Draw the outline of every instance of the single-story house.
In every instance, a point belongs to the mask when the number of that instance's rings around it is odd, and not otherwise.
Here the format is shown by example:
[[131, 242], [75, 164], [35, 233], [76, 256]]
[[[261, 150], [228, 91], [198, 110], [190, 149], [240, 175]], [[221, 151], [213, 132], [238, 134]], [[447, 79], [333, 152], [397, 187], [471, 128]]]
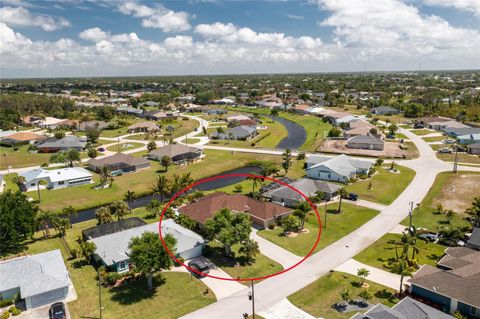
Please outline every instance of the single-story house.
[[352, 178], [356, 177], [359, 174], [367, 174], [373, 165], [371, 161], [357, 159], [344, 154], [334, 157], [330, 157], [318, 155], [313, 155], [307, 158], [306, 163], [306, 171], [307, 177], [315, 179], [334, 181], [345, 183]]
[[160, 131], [160, 128], [156, 123], [152, 122], [142, 122], [140, 123], [136, 123], [128, 127], [127, 130], [128, 133], [147, 132], [151, 133], [152, 132], [156, 132]]
[[478, 127], [457, 128], [452, 127], [448, 127], [443, 130], [447, 135], [454, 137], [462, 136], [463, 135], [480, 134], [480, 128]]
[[150, 162], [145, 159], [122, 153], [116, 153], [116, 154], [98, 159], [90, 159], [86, 162], [89, 169], [96, 172], [100, 172], [105, 165], [111, 173], [115, 175], [120, 175], [124, 173], [133, 172], [142, 169], [150, 167]]
[[126, 106], [120, 106], [116, 108], [116, 112], [129, 114], [131, 115], [140, 116], [144, 113], [143, 109], [130, 107]]
[[90, 121], [85, 121], [80, 123], [78, 127], [79, 131], [84, 131], [88, 128], [96, 128], [100, 130], [105, 129], [109, 127], [109, 123], [102, 121], [97, 120], [94, 120]]
[[228, 105], [233, 105], [235, 104], [235, 100], [234, 100], [230, 98], [223, 98], [221, 99], [212, 101], [213, 104]]
[[247, 116], [243, 115], [239, 114], [241, 115], [233, 115], [229, 116], [226, 118], [227, 122], [238, 121], [236, 122], [243, 120], [250, 120], [251, 118]]
[[384, 141], [372, 135], [368, 134], [366, 135], [359, 135], [352, 137], [347, 140], [347, 147], [349, 148], [356, 149], [379, 150], [383, 150], [384, 148]]
[[350, 122], [358, 120], [358, 117], [355, 116], [347, 112], [341, 112], [333, 111], [329, 112], [323, 112], [319, 114], [325, 114], [322, 116], [332, 124], [336, 126], [341, 124], [344, 123], [350, 123]]
[[476, 318], [480, 318], [480, 251], [475, 250], [463, 247], [450, 247], [445, 250], [446, 255], [441, 260], [437, 262], [437, 267], [427, 265], [423, 265], [413, 276], [409, 281], [410, 285], [409, 290], [411, 296], [415, 298], [419, 298], [437, 306], [445, 312], [452, 314], [458, 311], [463, 315]]
[[406, 297], [391, 308], [380, 303], [367, 311], [364, 314], [358, 313], [349, 319], [454, 319], [454, 317], [419, 301], [409, 297]]
[[227, 114], [228, 111], [227, 110], [219, 109], [209, 109], [205, 112], [209, 115], [218, 115]]
[[440, 122], [451, 121], [452, 119], [446, 117], [436, 116], [434, 117], [423, 117], [415, 119], [414, 123], [414, 127], [428, 127], [429, 124], [435, 122]]
[[476, 155], [480, 155], [480, 143], [473, 143], [475, 144], [470, 144], [468, 147], [468, 152], [471, 154]]
[[388, 115], [399, 114], [399, 110], [396, 109], [389, 106], [378, 106], [380, 107], [375, 107], [370, 110], [372, 114], [381, 115]]
[[159, 103], [154, 101], [146, 101], [139, 104], [142, 106], [155, 107], [156, 107], [160, 104]]
[[144, 112], [143, 116], [147, 119], [150, 120], [154, 120], [156, 121], [168, 119], [176, 119], [179, 117], [179, 113], [170, 112], [166, 112], [159, 110], [151, 110], [153, 111], [148, 111]]
[[54, 129], [61, 126], [71, 126], [68, 124], [72, 124], [66, 119], [60, 119], [53, 117], [44, 117], [46, 118], [42, 118], [38, 121], [36, 123], [39, 127], [46, 128]]
[[[316, 192], [323, 192], [328, 200], [338, 195], [338, 192], [341, 188], [341, 186], [323, 181], [307, 178], [303, 178], [288, 184], [298, 190], [306, 196], [311, 197], [316, 195]], [[272, 202], [283, 206], [294, 207], [300, 202], [306, 200], [298, 192], [286, 186], [280, 186], [280, 187], [266, 192], [262, 194], [263, 197], [268, 199]]]
[[23, 187], [26, 191], [37, 189], [39, 181], [45, 181], [48, 189], [57, 189], [70, 187], [92, 183], [92, 174], [84, 168], [78, 167], [69, 167], [65, 168], [48, 170], [42, 168], [38, 168], [18, 174], [26, 179], [25, 180]]
[[62, 301], [67, 297], [71, 283], [70, 277], [59, 249], [32, 255], [28, 255], [6, 260], [0, 262], [0, 276], [1, 280], [0, 291], [0, 299], [12, 299], [18, 294], [25, 302], [27, 310], [58, 301]]
[[479, 226], [475, 226], [469, 239], [465, 246], [465, 247], [473, 249], [480, 251], [480, 228]]
[[[128, 229], [91, 239], [90, 241], [96, 244], [96, 250], [94, 255], [94, 259], [102, 263], [111, 270], [118, 272], [124, 272], [129, 270], [132, 266], [129, 259], [129, 251], [128, 247], [129, 243], [132, 238], [141, 236], [144, 232], [152, 232], [158, 234], [159, 228], [159, 222], [148, 224]], [[177, 241], [175, 248], [176, 256], [186, 259], [191, 259], [202, 255], [203, 248], [206, 243], [203, 237], [192, 231], [177, 224], [172, 219], [162, 220], [162, 237], [170, 233]]]
[[26, 125], [37, 125], [41, 122], [42, 118], [43, 117], [37, 116], [25, 116], [20, 120]]
[[11, 134], [6, 136], [0, 137], [0, 144], [5, 145], [11, 145], [28, 144], [32, 144], [36, 141], [41, 140], [46, 138], [45, 136], [29, 132], [14, 132]]
[[353, 121], [349, 122], [349, 127], [344, 130], [344, 136], [348, 137], [352, 137], [360, 135], [366, 135], [370, 133], [371, 129], [376, 129], [376, 126], [366, 121], [360, 119]]
[[229, 140], [227, 139], [238, 140], [248, 140], [254, 137], [258, 134], [257, 130], [255, 126], [246, 126], [240, 125], [242, 126], [237, 126], [226, 130], [225, 133], [220, 133], [216, 132], [212, 133], [212, 138], [217, 139], [224, 139]]
[[294, 212], [289, 208], [268, 202], [263, 201], [239, 194], [230, 195], [225, 193], [217, 192], [200, 198], [193, 202], [179, 208], [179, 213], [187, 215], [202, 225], [217, 212], [222, 209], [226, 208], [234, 212], [241, 213], [245, 213], [249, 214], [253, 224], [263, 228], [267, 228], [269, 224], [274, 223], [278, 218], [282, 218]]
[[85, 241], [95, 238], [115, 233], [125, 230], [133, 228], [142, 226], [148, 224], [144, 220], [138, 217], [132, 217], [112, 222], [98, 225], [94, 227], [88, 228], [82, 231], [82, 236]]
[[462, 144], [471, 144], [480, 143], [480, 133], [476, 134], [461, 135], [457, 137], [458, 142]]
[[204, 153], [202, 149], [196, 147], [183, 145], [184, 144], [171, 144], [155, 149], [148, 153], [147, 157], [152, 160], [160, 161], [163, 156], [167, 156], [171, 158], [173, 162], [178, 164], [182, 163], [191, 162], [195, 162], [204, 158]]
[[86, 137], [81, 137], [73, 136], [69, 135], [71, 136], [66, 136], [60, 139], [55, 138], [55, 137], [47, 139], [44, 141], [37, 144], [38, 152], [43, 153], [52, 153], [60, 151], [66, 151], [70, 149], [74, 149], [80, 151], [85, 148], [86, 144]]
[[455, 120], [449, 120], [447, 121], [441, 121], [431, 122], [427, 124], [427, 127], [431, 129], [438, 130], [443, 130], [447, 128], [466, 128], [470, 127], [466, 125]]

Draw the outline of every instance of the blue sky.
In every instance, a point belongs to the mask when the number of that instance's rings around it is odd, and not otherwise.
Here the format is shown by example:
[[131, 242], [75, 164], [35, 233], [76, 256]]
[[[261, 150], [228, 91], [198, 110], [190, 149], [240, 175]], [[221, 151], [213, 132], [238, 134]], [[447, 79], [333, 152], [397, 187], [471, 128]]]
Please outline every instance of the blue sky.
[[356, 0], [256, 1], [189, 0], [181, 1], [114, 1], [68, 0], [52, 1], [0, 0], [0, 51], [2, 58], [0, 65], [3, 77], [137, 75], [245, 73], [280, 72], [326, 72], [363, 70], [365, 64], [368, 70], [413, 70], [421, 63], [424, 69], [451, 69], [480, 68], [480, 0]]

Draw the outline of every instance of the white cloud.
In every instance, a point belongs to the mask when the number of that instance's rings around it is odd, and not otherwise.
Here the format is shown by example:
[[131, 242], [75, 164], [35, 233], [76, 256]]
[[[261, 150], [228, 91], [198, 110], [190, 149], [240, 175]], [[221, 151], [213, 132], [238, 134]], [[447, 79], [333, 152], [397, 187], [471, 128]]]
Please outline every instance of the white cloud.
[[480, 16], [480, 0], [423, 0], [424, 3], [431, 6], [450, 7], [452, 7], [456, 9], [470, 12], [474, 13], [476, 16]]
[[127, 15], [131, 15], [138, 18], [142, 18], [142, 26], [149, 28], [158, 28], [165, 32], [180, 32], [190, 30], [191, 26], [189, 22], [190, 15], [183, 11], [178, 11], [178, 12], [170, 10], [160, 5], [154, 8], [134, 2], [125, 2], [118, 6], [118, 10], [122, 13]]
[[94, 28], [87, 29], [79, 33], [79, 37], [85, 40], [95, 42], [100, 42], [101, 40], [105, 40], [108, 36], [109, 35], [98, 27], [94, 27]]
[[0, 9], [0, 15], [2, 19], [2, 22], [12, 26], [31, 27], [41, 27], [45, 31], [54, 31], [62, 28], [71, 26], [70, 22], [62, 17], [55, 19], [53, 17], [45, 15], [33, 15], [26, 9], [22, 7], [16, 7], [6, 6], [1, 8]]
[[289, 14], [286, 15], [286, 16], [291, 19], [296, 20], [303, 20], [304, 18], [304, 16]]

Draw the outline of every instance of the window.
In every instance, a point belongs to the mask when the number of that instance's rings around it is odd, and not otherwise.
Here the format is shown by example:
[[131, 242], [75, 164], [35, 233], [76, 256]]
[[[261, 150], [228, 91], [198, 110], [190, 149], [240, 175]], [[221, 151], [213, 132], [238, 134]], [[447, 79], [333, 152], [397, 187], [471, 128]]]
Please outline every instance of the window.
[[65, 183], [65, 181], [59, 181], [58, 184], [60, 185], [64, 185]]
[[29, 184], [32, 186], [36, 186], [36, 184], [34, 183]]
[[476, 317], [480, 318], [480, 309], [476, 308], [472, 306], [470, 310], [472, 316], [473, 315], [475, 317]]
[[120, 262], [118, 269], [119, 267], [119, 270], [123, 270], [126, 269], [127, 265], [125, 261], [121, 261], [123, 262]]

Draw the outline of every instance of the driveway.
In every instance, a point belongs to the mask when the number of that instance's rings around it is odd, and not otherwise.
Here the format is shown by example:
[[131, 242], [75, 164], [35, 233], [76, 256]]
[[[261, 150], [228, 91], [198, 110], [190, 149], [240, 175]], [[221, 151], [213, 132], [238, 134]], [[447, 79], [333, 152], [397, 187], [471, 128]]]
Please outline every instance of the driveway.
[[[28, 310], [23, 312], [19, 315], [15, 317], [10, 317], [12, 318], [27, 319], [49, 319], [49, 311], [51, 304], [47, 305]], [[68, 307], [69, 306], [65, 303], [64, 302], [67, 316], [67, 319], [71, 318]]]
[[316, 319], [316, 318], [293, 305], [293, 304], [289, 302], [287, 298], [283, 298], [282, 300], [270, 308], [259, 312], [258, 314], [266, 319]]

